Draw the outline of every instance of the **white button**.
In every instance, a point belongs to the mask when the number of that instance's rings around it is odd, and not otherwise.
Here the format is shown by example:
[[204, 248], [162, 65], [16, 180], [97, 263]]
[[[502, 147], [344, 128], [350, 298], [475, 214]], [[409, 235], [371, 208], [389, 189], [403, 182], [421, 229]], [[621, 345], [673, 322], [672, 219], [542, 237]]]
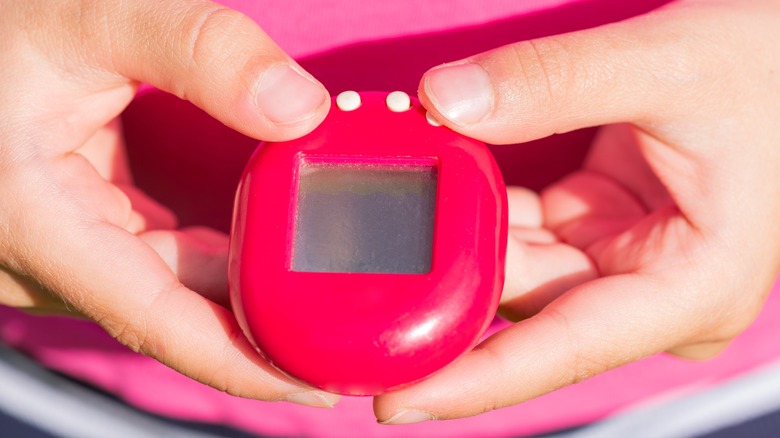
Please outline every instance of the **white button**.
[[387, 96], [386, 100], [386, 104], [389, 109], [394, 112], [403, 112], [409, 110], [411, 107], [411, 101], [409, 95], [401, 91], [394, 91]]
[[361, 106], [361, 98], [358, 92], [352, 91], [344, 91], [338, 95], [336, 99], [336, 103], [337, 107], [343, 111], [353, 111]]
[[426, 112], [426, 119], [430, 125], [437, 127], [443, 125], [437, 120], [436, 120], [430, 112]]

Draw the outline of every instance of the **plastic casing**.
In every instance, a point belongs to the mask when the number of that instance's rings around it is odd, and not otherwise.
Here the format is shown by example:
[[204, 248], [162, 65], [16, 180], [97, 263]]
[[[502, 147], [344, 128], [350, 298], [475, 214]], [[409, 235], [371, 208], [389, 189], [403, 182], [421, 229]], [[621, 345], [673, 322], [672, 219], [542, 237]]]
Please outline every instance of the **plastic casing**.
[[[361, 93], [362, 105], [354, 111], [341, 111], [334, 103], [326, 120], [309, 135], [293, 141], [261, 144], [248, 163], [236, 196], [229, 261], [229, 283], [232, 307], [242, 329], [261, 354], [283, 373], [326, 391], [350, 395], [376, 395], [418, 381], [434, 373], [476, 345], [495, 315], [503, 285], [507, 230], [507, 206], [505, 185], [494, 159], [484, 144], [442, 127], [431, 126], [426, 120], [424, 108], [413, 98], [411, 110], [395, 113], [386, 108], [384, 92]], [[435, 164], [438, 172], [431, 271], [426, 274], [295, 272], [291, 268], [298, 166], [302, 157], [334, 161], [387, 162], [413, 160]]]

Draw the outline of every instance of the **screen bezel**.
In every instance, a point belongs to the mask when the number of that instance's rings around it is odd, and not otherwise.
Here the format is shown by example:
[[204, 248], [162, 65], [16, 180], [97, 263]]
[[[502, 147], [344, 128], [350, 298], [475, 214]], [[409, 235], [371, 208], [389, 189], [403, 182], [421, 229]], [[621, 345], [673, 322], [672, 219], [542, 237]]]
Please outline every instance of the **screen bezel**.
[[[294, 272], [310, 272], [352, 274], [384, 274], [407, 275], [424, 275], [430, 273], [433, 263], [433, 255], [434, 241], [436, 234], [436, 207], [438, 196], [439, 172], [437, 159], [426, 157], [351, 156], [339, 155], [299, 154], [296, 158], [293, 187], [292, 207], [290, 211], [290, 221], [288, 237], [287, 269]], [[314, 167], [318, 166], [338, 168], [360, 168], [368, 171], [376, 169], [387, 169], [394, 170], [411, 169], [415, 172], [427, 172], [435, 174], [433, 223], [430, 224], [431, 235], [430, 242], [430, 257], [427, 261], [427, 269], [423, 272], [355, 271], [325, 270], [303, 270], [295, 268], [296, 241], [299, 221], [301, 170], [310, 166]]]

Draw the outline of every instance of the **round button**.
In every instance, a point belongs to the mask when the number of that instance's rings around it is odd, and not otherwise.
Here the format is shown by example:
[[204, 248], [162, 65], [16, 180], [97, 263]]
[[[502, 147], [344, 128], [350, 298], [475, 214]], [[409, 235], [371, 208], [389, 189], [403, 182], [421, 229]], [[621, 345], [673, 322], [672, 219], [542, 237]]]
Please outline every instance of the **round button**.
[[344, 91], [338, 95], [336, 99], [336, 103], [337, 107], [343, 111], [353, 111], [361, 106], [361, 98], [358, 92], [352, 91]]
[[386, 104], [389, 109], [394, 112], [403, 112], [409, 110], [411, 107], [411, 100], [409, 96], [405, 93], [401, 91], [394, 91], [387, 96], [386, 100]]
[[430, 112], [426, 112], [426, 119], [430, 125], [437, 127], [442, 126], [442, 124], [436, 119], [434, 117]]

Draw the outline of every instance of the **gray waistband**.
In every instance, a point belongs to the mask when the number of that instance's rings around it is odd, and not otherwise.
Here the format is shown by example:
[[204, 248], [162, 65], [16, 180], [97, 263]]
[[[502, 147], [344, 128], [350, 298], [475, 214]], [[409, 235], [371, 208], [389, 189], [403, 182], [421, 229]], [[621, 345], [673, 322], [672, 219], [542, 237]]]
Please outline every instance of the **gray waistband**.
[[[0, 344], [0, 412], [18, 419], [54, 436], [65, 438], [103, 438], [107, 436], [120, 438], [151, 437], [214, 438], [222, 436], [172, 424], [144, 414], [118, 400], [79, 385], [46, 369], [23, 355]], [[780, 362], [776, 362], [715, 387], [684, 396], [670, 397], [633, 408], [604, 421], [569, 432], [549, 435], [558, 438], [676, 438], [699, 436], [780, 410]]]
[[152, 437], [212, 438], [218, 436], [195, 430], [187, 430], [143, 414], [119, 401], [79, 385], [44, 368], [35, 362], [8, 347], [0, 344], [0, 411], [54, 436], [66, 438], [104, 438], [109, 436], [121, 438]]

